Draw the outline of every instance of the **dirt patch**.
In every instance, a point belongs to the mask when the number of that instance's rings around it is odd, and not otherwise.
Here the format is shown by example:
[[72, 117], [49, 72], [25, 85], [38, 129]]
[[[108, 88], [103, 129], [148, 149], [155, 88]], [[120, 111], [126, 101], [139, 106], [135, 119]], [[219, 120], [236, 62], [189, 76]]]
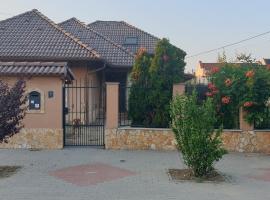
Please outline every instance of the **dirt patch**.
[[17, 173], [18, 171], [21, 167], [19, 166], [0, 166], [0, 179], [2, 178], [6, 178], [11, 176]]
[[35, 148], [30, 148], [29, 151], [41, 151], [41, 149]]
[[206, 176], [198, 178], [199, 177], [195, 177], [190, 169], [169, 169], [168, 172], [169, 177], [170, 175], [171, 180], [176, 181], [188, 181], [205, 182], [222, 182], [226, 181], [226, 180], [225, 176], [221, 174], [216, 171], [211, 172], [211, 173]]

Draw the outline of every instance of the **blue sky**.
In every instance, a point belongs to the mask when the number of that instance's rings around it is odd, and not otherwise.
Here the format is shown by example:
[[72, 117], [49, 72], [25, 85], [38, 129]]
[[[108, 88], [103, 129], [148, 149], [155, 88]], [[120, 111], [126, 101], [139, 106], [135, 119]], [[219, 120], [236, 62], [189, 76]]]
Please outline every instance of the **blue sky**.
[[[177, 0], [80, 0], [0, 0], [0, 20], [7, 18], [34, 8], [40, 11], [56, 22], [60, 22], [74, 16], [83, 21], [88, 23], [97, 20], [124, 20], [159, 37], [165, 37], [170, 39], [171, 43], [183, 49], [190, 55], [203, 51], [222, 46], [225, 44], [241, 40], [250, 36], [262, 33], [270, 30], [270, 0]], [[264, 57], [270, 57], [270, 34], [263, 37], [225, 49], [227, 55], [231, 60], [238, 53], [251, 53], [255, 58], [260, 59]], [[188, 71], [195, 69], [199, 60], [206, 62], [216, 62], [218, 51], [190, 59], [186, 59]]]

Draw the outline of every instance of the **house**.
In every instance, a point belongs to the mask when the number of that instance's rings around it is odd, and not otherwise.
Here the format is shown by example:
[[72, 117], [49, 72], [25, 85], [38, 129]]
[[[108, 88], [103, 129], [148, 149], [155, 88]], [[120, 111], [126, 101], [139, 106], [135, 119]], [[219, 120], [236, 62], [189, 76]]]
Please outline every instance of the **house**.
[[[210, 63], [205, 63], [201, 61], [199, 61], [198, 65], [195, 72], [195, 77], [200, 80], [205, 81], [208, 75], [211, 74], [212, 71], [225, 65], [223, 64], [225, 63], [216, 63], [218, 62]], [[255, 64], [262, 65], [269, 65], [270, 67], [270, 59], [263, 59], [263, 62], [258, 62]], [[242, 63], [238, 62], [240, 63], [229, 63], [231, 64], [244, 66], [249, 64], [251, 63]]]
[[261, 63], [264, 65], [266, 65], [269, 69], [270, 65], [270, 59], [264, 58], [263, 58]]
[[208, 74], [209, 75], [211, 73], [211, 69], [212, 70], [216, 67], [220, 67], [224, 64], [222, 63], [204, 63], [201, 61], [199, 61], [197, 68], [195, 72], [195, 73], [196, 78], [206, 78]]
[[23, 77], [26, 81], [29, 98], [29, 106], [24, 122], [25, 126], [22, 131], [27, 135], [17, 134], [14, 141], [9, 143], [13, 148], [28, 147], [30, 142], [25, 142], [25, 137], [30, 138], [36, 137], [37, 131], [40, 137], [34, 142], [38, 146], [50, 146], [50, 148], [61, 148], [61, 140], [67, 145], [104, 145], [104, 134], [105, 90], [104, 86], [105, 82], [119, 82], [124, 88], [128, 83], [128, 75], [132, 68], [137, 50], [141, 47], [146, 48], [152, 54], [159, 39], [150, 34], [124, 22], [108, 21], [97, 21], [87, 26], [74, 17], [59, 24], [55, 23], [37, 10], [35, 9], [0, 22], [0, 78], [11, 84], [19, 77]]

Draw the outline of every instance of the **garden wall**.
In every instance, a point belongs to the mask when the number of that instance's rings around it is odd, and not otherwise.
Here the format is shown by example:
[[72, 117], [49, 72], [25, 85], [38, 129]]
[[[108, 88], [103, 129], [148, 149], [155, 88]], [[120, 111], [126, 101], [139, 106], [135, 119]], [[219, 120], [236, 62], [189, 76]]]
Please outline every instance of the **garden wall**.
[[[106, 117], [105, 140], [105, 145], [106, 149], [116, 149], [139, 150], [176, 150], [176, 144], [174, 134], [171, 129], [149, 128], [118, 127], [118, 108], [119, 104], [118, 97], [118, 89], [119, 85], [116, 83], [108, 83], [107, 88], [107, 106]], [[245, 112], [240, 108], [240, 130], [224, 130], [222, 134], [223, 145], [228, 151], [235, 152], [260, 153], [270, 153], [270, 130], [254, 130], [253, 125], [248, 124], [244, 119]], [[183, 94], [184, 90], [184, 84], [174, 84], [173, 91], [174, 95], [179, 94]]]
[[4, 143], [0, 143], [0, 148], [7, 148], [16, 149], [20, 148], [25, 149], [62, 149], [63, 147], [63, 130], [61, 129], [57, 129], [37, 128], [24, 128], [17, 134], [9, 138], [8, 143], [2, 142]]
[[[173, 133], [171, 129], [165, 129], [143, 128], [132, 128], [126, 127], [124, 128], [110, 129], [106, 129], [105, 134], [105, 143], [107, 149], [116, 149], [139, 150], [176, 150], [176, 145]], [[222, 137], [224, 146], [228, 151], [235, 152], [260, 153], [270, 153], [270, 131], [253, 131], [231, 130], [224, 130]]]

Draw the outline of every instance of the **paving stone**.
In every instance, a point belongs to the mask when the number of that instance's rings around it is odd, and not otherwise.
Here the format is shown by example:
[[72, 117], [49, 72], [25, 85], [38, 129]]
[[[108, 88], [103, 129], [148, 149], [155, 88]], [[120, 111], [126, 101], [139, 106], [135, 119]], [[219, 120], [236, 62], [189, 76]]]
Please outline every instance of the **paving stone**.
[[[226, 155], [221, 161], [216, 164], [216, 169], [230, 177], [230, 182], [216, 184], [212, 183], [180, 182], [174, 182], [170, 180], [167, 174], [167, 169], [172, 168], [184, 168], [185, 166], [181, 160], [181, 156], [175, 151], [166, 152], [162, 151], [126, 151], [122, 150], [116, 151], [88, 148], [66, 148], [63, 150], [45, 150], [39, 151], [17, 150], [8, 150], [4, 149], [0, 150], [0, 165], [19, 165], [23, 167], [18, 173], [8, 178], [0, 179], [0, 199], [7, 200], [87, 200], [161, 200], [169, 199], [186, 200], [226, 200], [230, 199], [235, 200], [240, 200], [269, 199], [270, 193], [269, 189], [270, 183], [268, 176], [268, 169], [270, 165], [270, 157], [262, 154], [243, 154], [237, 153]], [[56, 173], [53, 175], [61, 175], [61, 169], [64, 174], [69, 173], [74, 177], [73, 171], [78, 174], [78, 180], [72, 183], [61, 178], [54, 177], [51, 173]], [[95, 181], [89, 181], [89, 176], [96, 177]], [[91, 172], [96, 172], [102, 175], [94, 174]], [[85, 175], [88, 171], [90, 175]], [[266, 178], [263, 181], [261, 177]]]

